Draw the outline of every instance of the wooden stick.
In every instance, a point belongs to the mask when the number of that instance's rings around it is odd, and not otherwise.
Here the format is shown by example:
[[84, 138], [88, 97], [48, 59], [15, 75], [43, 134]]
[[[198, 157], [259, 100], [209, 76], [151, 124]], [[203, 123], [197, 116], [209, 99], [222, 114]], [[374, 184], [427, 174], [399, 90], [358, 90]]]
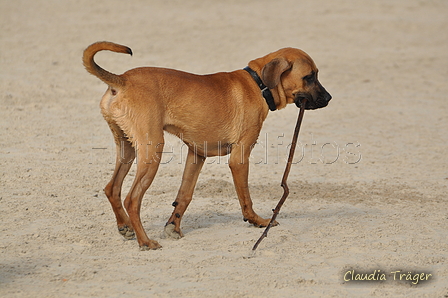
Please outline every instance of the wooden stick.
[[289, 189], [287, 185], [287, 180], [290, 170], [294, 155], [295, 150], [297, 143], [298, 136], [305, 109], [306, 99], [304, 99], [301, 105], [299, 114], [294, 133], [287, 163], [285, 169], [281, 184], [284, 190], [283, 196], [281, 198], [275, 209], [273, 209], [273, 215], [268, 225], [263, 233], [255, 244], [251, 251], [255, 251], [261, 242], [267, 235], [269, 230], [272, 226], [276, 218], [279, 213], [282, 206], [289, 194]]

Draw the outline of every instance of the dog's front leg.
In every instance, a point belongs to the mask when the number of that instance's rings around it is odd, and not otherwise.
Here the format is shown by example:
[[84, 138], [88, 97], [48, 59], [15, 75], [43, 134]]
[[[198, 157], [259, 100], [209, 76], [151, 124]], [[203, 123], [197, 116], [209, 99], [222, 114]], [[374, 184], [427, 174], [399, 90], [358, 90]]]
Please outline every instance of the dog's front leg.
[[193, 192], [200, 172], [202, 168], [205, 161], [205, 158], [196, 154], [194, 150], [190, 149], [187, 156], [185, 167], [182, 179], [182, 182], [175, 201], [173, 202], [174, 210], [165, 227], [165, 233], [169, 236], [176, 239], [183, 237], [183, 234], [180, 228], [181, 219], [187, 208], [192, 199]]
[[229, 166], [231, 170], [236, 190], [241, 207], [243, 216], [245, 221], [249, 221], [250, 223], [258, 227], [264, 227], [268, 225], [271, 219], [264, 219], [256, 214], [253, 209], [248, 186], [249, 162], [250, 150], [251, 146], [245, 146], [241, 144], [237, 145], [233, 145], [229, 163]]

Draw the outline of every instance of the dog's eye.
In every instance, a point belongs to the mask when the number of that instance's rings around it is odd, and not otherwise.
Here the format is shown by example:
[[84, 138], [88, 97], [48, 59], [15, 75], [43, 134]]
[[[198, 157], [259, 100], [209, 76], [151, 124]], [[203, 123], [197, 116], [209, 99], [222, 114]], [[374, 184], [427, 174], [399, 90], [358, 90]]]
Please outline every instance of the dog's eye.
[[310, 84], [314, 83], [315, 79], [315, 78], [314, 74], [309, 74], [311, 75], [308, 75], [304, 77], [303, 76], [303, 80], [304, 80], [309, 84]]

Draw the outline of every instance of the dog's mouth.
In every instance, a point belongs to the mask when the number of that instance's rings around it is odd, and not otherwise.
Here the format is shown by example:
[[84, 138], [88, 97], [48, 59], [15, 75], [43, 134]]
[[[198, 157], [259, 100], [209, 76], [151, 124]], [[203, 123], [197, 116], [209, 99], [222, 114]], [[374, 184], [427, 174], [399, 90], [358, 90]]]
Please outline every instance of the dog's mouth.
[[298, 108], [301, 108], [302, 106], [303, 101], [306, 99], [305, 105], [305, 109], [308, 110], [312, 110], [322, 108], [328, 105], [329, 101], [330, 100], [326, 100], [323, 96], [318, 96], [315, 100], [311, 94], [303, 93], [301, 93], [296, 95], [295, 99], [295, 103]]
[[315, 109], [314, 99], [313, 98], [311, 94], [307, 93], [297, 93], [294, 101], [297, 107], [300, 108], [302, 107], [304, 99], [305, 101], [306, 99], [305, 105], [305, 109]]
[[308, 110], [312, 110], [322, 108], [327, 106], [329, 102], [332, 98], [332, 96], [322, 87], [321, 91], [317, 94], [316, 98], [314, 98], [312, 94], [304, 92], [297, 93], [295, 96], [295, 100], [294, 101], [296, 105], [298, 108], [302, 107], [302, 103], [306, 98], [305, 109]]

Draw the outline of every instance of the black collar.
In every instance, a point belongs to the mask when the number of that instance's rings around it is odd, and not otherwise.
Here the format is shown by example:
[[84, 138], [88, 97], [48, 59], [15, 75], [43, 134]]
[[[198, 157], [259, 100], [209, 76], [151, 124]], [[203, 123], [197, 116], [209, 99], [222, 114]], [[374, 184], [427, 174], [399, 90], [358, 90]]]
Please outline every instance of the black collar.
[[264, 84], [258, 74], [248, 66], [243, 69], [246, 71], [250, 74], [257, 84], [262, 92], [262, 95], [265, 99], [271, 111], [275, 111], [276, 107], [274, 99], [272, 94], [268, 87]]

